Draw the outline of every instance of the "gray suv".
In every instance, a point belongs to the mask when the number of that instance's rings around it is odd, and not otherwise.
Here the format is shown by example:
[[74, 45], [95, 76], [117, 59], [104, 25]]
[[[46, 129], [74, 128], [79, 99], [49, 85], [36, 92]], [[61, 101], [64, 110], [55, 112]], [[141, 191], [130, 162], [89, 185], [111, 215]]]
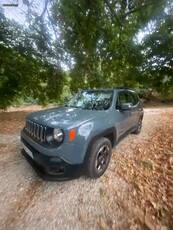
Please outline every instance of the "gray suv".
[[122, 88], [118, 88], [114, 89], [81, 90], [64, 106], [40, 111], [29, 114], [26, 118], [26, 123], [21, 133], [21, 140], [25, 155], [29, 156], [29, 159], [45, 174], [54, 177], [64, 179], [76, 178], [83, 174], [84, 174], [91, 178], [99, 178], [106, 170], [110, 160], [112, 148], [124, 137], [131, 133], [136, 134], [140, 133], [142, 125], [143, 114], [144, 114], [142, 105], [138, 96], [133, 90]]

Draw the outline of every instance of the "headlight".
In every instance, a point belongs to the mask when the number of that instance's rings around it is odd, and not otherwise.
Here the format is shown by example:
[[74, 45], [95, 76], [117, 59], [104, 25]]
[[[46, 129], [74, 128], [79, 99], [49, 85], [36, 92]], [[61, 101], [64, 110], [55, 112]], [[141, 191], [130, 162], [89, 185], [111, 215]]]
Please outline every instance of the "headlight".
[[56, 141], [61, 142], [63, 140], [64, 136], [62, 130], [59, 128], [55, 128], [53, 132], [53, 136]]

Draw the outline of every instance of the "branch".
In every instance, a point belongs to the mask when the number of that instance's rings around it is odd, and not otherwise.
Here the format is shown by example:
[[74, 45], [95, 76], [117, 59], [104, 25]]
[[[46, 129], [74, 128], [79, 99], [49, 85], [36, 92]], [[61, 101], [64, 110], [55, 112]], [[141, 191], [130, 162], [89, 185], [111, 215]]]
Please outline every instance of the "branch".
[[112, 8], [108, 0], [105, 0], [105, 2], [109, 9], [112, 13], [116, 19], [118, 23], [122, 28], [123, 26], [123, 25], [121, 21], [114, 10]]
[[48, 1], [48, 0], [45, 1], [45, 6], [42, 13], [39, 17], [42, 18], [44, 15], [47, 9]]
[[155, 2], [157, 1], [153, 2], [152, 2], [148, 4], [143, 5], [137, 8], [127, 12], [127, 13], [123, 15], [124, 18], [129, 15], [136, 12], [142, 10], [140, 9], [146, 8], [153, 5], [157, 4], [157, 6], [162, 5], [158, 3], [160, 2]]
[[41, 20], [45, 13], [47, 9], [48, 3], [50, 1], [46, 0], [45, 1], [45, 5], [43, 11], [40, 16], [38, 16], [34, 24], [35, 24], [40, 20]]

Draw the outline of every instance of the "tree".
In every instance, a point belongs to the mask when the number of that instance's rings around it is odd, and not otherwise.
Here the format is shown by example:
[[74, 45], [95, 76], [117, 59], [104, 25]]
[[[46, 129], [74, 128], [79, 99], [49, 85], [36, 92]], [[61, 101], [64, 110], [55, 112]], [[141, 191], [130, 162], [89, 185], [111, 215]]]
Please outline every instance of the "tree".
[[28, 29], [14, 21], [7, 19], [4, 15], [1, 8], [0, 15], [0, 101], [1, 107], [5, 107], [13, 103], [16, 98], [20, 97], [24, 98], [31, 97], [39, 103], [44, 104], [48, 102], [60, 100], [64, 78], [64, 74], [59, 64], [59, 58], [57, 61], [57, 55], [54, 51], [51, 42], [50, 34], [47, 31], [47, 24], [43, 22], [41, 23], [37, 22], [37, 25], [29, 25]]
[[[8, 105], [13, 102], [16, 98], [21, 96], [26, 98], [30, 96], [39, 103], [43, 103], [60, 100], [63, 88], [66, 83], [70, 84], [70, 88], [72, 92], [76, 91], [80, 88], [88, 88], [111, 87], [118, 85], [123, 85], [131, 87], [138, 85], [146, 85], [158, 90], [166, 91], [167, 89], [171, 90], [172, 80], [172, 51], [169, 44], [172, 44], [172, 8], [171, 1], [162, 0], [158, 1], [154, 0], [97, 0], [93, 1], [89, 0], [77, 0], [71, 1], [63, 0], [43, 1], [43, 9], [38, 11], [35, 1], [23, 0], [23, 3], [27, 6], [27, 10], [25, 14], [26, 22], [24, 26], [6, 18], [3, 13], [2, 9], [0, 9], [0, 55], [4, 54], [0, 58], [0, 101], [3, 106]], [[145, 36], [141, 44], [139, 41], [139, 32], [143, 31]], [[68, 81], [66, 81], [66, 75], [63, 69], [64, 63], [68, 69]], [[152, 26], [146, 37], [146, 30]]]
[[135, 39], [140, 29], [142, 29], [146, 26], [148, 22], [157, 16], [159, 11], [163, 12], [166, 2], [165, 0], [160, 0], [159, 5], [157, 0], [146, 0], [140, 1], [136, 0], [132, 1], [121, 0], [117, 1], [113, 0], [99, 0], [93, 1], [87, 0], [81, 1], [77, 0], [73, 1], [60, 0], [54, 2], [52, 9], [54, 23], [59, 25], [60, 29], [60, 37], [63, 42], [63, 49], [69, 54], [69, 58], [72, 66], [71, 71], [71, 89], [75, 92], [78, 88], [89, 87], [111, 87], [120, 84], [132, 85], [143, 80], [144, 79], [140, 79], [141, 72], [141, 68], [143, 61], [143, 56], [141, 52], [141, 47]]
[[145, 59], [147, 60], [143, 66], [143, 74], [146, 81], [150, 81], [155, 89], [165, 94], [167, 92], [173, 92], [173, 49], [172, 51], [173, 43], [173, 6], [169, 0], [166, 9], [159, 15], [159, 19], [152, 22], [154, 25], [154, 30], [149, 34], [145, 38], [143, 44], [143, 51], [145, 55]]

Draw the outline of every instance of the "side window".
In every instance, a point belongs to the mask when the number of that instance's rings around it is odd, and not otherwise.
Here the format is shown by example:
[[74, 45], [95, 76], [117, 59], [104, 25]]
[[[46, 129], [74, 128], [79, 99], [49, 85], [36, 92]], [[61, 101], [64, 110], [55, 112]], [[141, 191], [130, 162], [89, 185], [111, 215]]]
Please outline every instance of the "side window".
[[119, 106], [124, 103], [132, 103], [133, 106], [137, 105], [137, 104], [139, 101], [139, 99], [136, 93], [130, 92], [120, 92], [118, 95], [118, 97], [116, 105], [116, 109], [119, 109]]
[[129, 103], [132, 103], [134, 107], [139, 101], [138, 96], [134, 93], [130, 92], [128, 93], [129, 95]]
[[118, 95], [117, 103], [116, 104], [116, 108], [119, 109], [119, 106], [124, 103], [129, 103], [129, 94], [126, 92], [120, 92]]

